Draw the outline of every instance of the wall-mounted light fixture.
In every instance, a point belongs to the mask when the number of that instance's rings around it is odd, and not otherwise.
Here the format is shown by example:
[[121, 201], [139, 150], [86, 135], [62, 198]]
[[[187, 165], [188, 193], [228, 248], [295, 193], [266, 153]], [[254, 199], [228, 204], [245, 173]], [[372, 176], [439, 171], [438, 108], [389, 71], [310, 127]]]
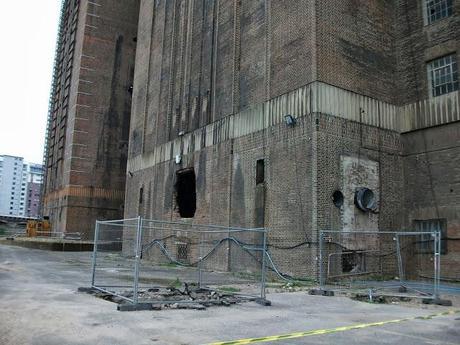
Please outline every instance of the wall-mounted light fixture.
[[284, 117], [286, 125], [291, 127], [295, 126], [297, 121], [296, 120], [292, 115], [288, 114], [289, 115], [285, 115], [285, 117]]

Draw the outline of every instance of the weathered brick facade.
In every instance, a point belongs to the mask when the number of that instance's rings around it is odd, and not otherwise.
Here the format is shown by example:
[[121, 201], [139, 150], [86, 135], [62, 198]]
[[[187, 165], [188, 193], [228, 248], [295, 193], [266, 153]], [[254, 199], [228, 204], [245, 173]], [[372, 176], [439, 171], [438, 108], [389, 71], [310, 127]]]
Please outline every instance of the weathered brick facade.
[[101, 218], [120, 218], [123, 213], [124, 192], [131, 102], [130, 86], [133, 80], [135, 45], [139, 4], [137, 0], [122, 1], [102, 0], [94, 1], [80, 0], [66, 0], [63, 4], [58, 42], [48, 127], [47, 146], [45, 150], [46, 174], [43, 215], [50, 217], [54, 232], [81, 232], [84, 238], [91, 238], [95, 220]]
[[[193, 222], [247, 227], [264, 226], [270, 229], [269, 242], [274, 259], [282, 271], [291, 274], [314, 275], [316, 270], [318, 232], [322, 229], [375, 230], [413, 229], [413, 219], [447, 218], [449, 237], [459, 238], [459, 197], [454, 143], [459, 141], [458, 95], [429, 100], [426, 63], [433, 58], [459, 51], [459, 3], [455, 4], [454, 15], [429, 25], [424, 25], [424, 2], [416, 0], [369, 1], [360, 0], [293, 1], [141, 0], [131, 125], [125, 207], [125, 217], [141, 215], [153, 219], [180, 219], [174, 193], [176, 171], [193, 167], [196, 175], [197, 207]], [[353, 205], [354, 188], [361, 186], [372, 186], [378, 200], [378, 213], [361, 214]], [[446, 275], [458, 277], [459, 271], [452, 267], [460, 257], [457, 242], [451, 240], [444, 267]], [[333, 205], [331, 196], [336, 189], [344, 192], [345, 202], [341, 210]], [[260, 185], [256, 183], [257, 160], [264, 159], [265, 179]], [[284, 115], [291, 115], [298, 120], [293, 127], [284, 122]], [[431, 135], [440, 142], [423, 146], [424, 137]], [[419, 158], [434, 160], [423, 165]], [[431, 188], [434, 183], [437, 191], [426, 193]], [[443, 135], [448, 130], [449, 145]], [[139, 204], [141, 190], [143, 203]]]

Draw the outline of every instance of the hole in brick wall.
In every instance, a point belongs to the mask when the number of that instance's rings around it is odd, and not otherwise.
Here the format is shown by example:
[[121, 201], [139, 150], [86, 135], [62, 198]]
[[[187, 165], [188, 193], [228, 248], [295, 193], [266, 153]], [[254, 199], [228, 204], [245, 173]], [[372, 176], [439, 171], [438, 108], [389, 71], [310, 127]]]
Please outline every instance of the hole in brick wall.
[[351, 253], [344, 253], [342, 256], [342, 272], [345, 273], [356, 273], [360, 272], [363, 259], [362, 254], [353, 252], [349, 252]]
[[143, 202], [143, 188], [142, 186], [139, 190], [139, 204], [142, 204]]
[[183, 218], [193, 218], [195, 214], [196, 210], [196, 178], [195, 173], [193, 168], [191, 169], [187, 169], [181, 170], [176, 172], [176, 182], [175, 186], [176, 194], [176, 201], [178, 208], [179, 215]]
[[335, 206], [338, 208], [342, 207], [344, 200], [344, 196], [342, 192], [337, 190], [333, 193], [332, 198], [332, 200]]
[[265, 164], [264, 159], [259, 159], [261, 160], [257, 160], [256, 165], [256, 183], [257, 185], [262, 184], [265, 182]]

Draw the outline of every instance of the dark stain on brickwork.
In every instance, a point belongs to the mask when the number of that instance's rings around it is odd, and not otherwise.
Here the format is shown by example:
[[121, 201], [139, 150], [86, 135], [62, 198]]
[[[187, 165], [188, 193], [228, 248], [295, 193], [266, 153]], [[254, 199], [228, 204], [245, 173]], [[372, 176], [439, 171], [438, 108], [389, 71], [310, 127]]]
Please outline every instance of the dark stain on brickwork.
[[[120, 148], [120, 139], [119, 134], [122, 130], [120, 127], [120, 97], [119, 93], [120, 79], [120, 69], [122, 61], [123, 36], [119, 35], [115, 44], [114, 56], [112, 69], [110, 93], [109, 107], [104, 116], [104, 120], [99, 138], [96, 167], [102, 167], [105, 177], [102, 181], [103, 187], [108, 188], [111, 184], [111, 176], [118, 173], [118, 171], [115, 167], [112, 160], [115, 155], [111, 151], [115, 150], [118, 156]], [[122, 157], [117, 158], [122, 159]]]
[[342, 56], [347, 59], [350, 63], [355, 64], [359, 66], [364, 69], [370, 68], [376, 71], [382, 70], [391, 70], [394, 65], [395, 60], [382, 53], [375, 50], [368, 49], [362, 46], [357, 45], [349, 41], [343, 39], [339, 39], [339, 45], [342, 51]]
[[206, 184], [206, 161], [207, 157], [205, 149], [199, 152], [199, 158], [197, 180], [197, 190], [205, 190]]
[[234, 175], [232, 186], [232, 194], [231, 217], [231, 226], [244, 226], [246, 206], [245, 197], [245, 182], [241, 164], [238, 162]]
[[169, 164], [169, 168], [167, 163], [165, 166], [166, 172], [167, 175], [164, 178], [165, 181], [164, 186], [164, 207], [165, 211], [169, 212], [173, 206], [174, 188], [175, 170], [174, 161], [170, 161]]
[[130, 141], [130, 150], [129, 154], [132, 156], [136, 156], [140, 154], [142, 150], [142, 134], [141, 129], [134, 129], [131, 134]]

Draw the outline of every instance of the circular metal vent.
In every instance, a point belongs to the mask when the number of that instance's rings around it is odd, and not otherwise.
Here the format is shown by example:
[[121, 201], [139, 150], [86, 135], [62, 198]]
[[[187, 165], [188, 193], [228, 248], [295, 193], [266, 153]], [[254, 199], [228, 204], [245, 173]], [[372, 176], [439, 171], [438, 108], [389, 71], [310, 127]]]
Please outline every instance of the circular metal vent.
[[355, 197], [354, 201], [356, 206], [361, 210], [365, 212], [375, 211], [377, 206], [376, 205], [376, 200], [374, 192], [371, 189], [363, 187], [358, 189], [357, 189], [355, 193]]

